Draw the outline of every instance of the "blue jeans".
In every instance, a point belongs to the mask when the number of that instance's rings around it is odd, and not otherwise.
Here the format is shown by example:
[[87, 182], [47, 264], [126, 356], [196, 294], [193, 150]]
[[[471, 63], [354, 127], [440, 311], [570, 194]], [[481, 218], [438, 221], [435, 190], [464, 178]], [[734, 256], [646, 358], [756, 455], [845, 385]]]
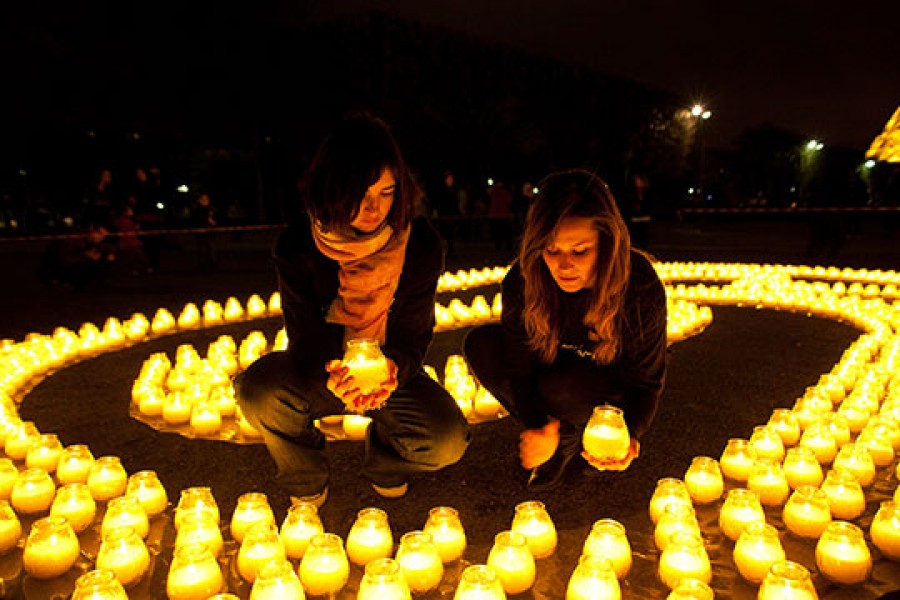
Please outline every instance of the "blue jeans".
[[[287, 352], [272, 352], [256, 361], [235, 380], [235, 387], [239, 405], [244, 416], [261, 434], [278, 469], [277, 482], [293, 496], [315, 495], [329, 484], [329, 466], [325, 451], [325, 436], [314, 425], [314, 419], [345, 412], [343, 403], [326, 388], [327, 374], [323, 366], [320, 373], [300, 373]], [[435, 471], [457, 462], [463, 456], [470, 439], [468, 424], [454, 400], [447, 391], [421, 370], [404, 386], [395, 390], [383, 407], [367, 413], [373, 420], [366, 437], [363, 473], [372, 482], [385, 488], [405, 484], [410, 473]]]

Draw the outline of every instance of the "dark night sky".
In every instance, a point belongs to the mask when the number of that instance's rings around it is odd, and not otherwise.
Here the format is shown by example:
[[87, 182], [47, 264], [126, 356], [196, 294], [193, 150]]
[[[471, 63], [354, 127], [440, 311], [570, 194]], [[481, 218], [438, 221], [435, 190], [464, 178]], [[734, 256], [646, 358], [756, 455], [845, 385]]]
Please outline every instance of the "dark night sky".
[[341, 0], [344, 11], [373, 6], [398, 15], [500, 41], [529, 50], [592, 66], [609, 73], [662, 87], [707, 103], [715, 114], [707, 129], [710, 143], [727, 146], [743, 128], [765, 122], [823, 139], [824, 143], [864, 149], [881, 130], [900, 100], [900, 1], [800, 0], [755, 0], [751, 2], [646, 0]]

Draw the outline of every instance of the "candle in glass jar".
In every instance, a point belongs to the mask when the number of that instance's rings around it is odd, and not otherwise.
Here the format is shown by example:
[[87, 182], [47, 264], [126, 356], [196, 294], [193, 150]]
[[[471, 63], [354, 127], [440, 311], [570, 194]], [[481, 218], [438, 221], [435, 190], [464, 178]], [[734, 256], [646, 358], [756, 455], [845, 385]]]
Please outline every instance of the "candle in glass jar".
[[223, 535], [218, 522], [207, 513], [196, 512], [192, 517], [185, 519], [177, 530], [174, 544], [177, 547], [200, 543], [205, 544], [214, 557], [219, 556], [224, 545]]
[[790, 447], [795, 445], [799, 440], [801, 433], [800, 424], [794, 413], [789, 409], [779, 408], [781, 409], [775, 409], [769, 419], [768, 423], [780, 436], [785, 447]]
[[210, 400], [205, 400], [196, 403], [192, 406], [190, 416], [190, 426], [193, 433], [199, 436], [209, 436], [214, 434], [220, 430], [222, 425], [222, 416], [216, 406]]
[[677, 503], [686, 504], [692, 507], [691, 499], [683, 480], [675, 478], [661, 478], [657, 483], [650, 501], [649, 508], [649, 515], [653, 523], [657, 524], [665, 509], [668, 505]]
[[799, 444], [809, 448], [814, 452], [818, 461], [822, 464], [830, 464], [833, 460], [837, 452], [837, 443], [827, 421], [821, 420], [809, 425], [802, 435]]
[[126, 495], [136, 497], [149, 518], [162, 514], [168, 506], [168, 499], [166, 490], [160, 481], [155, 471], [145, 470], [132, 474], [128, 479], [126, 490]]
[[732, 488], [727, 494], [719, 513], [719, 525], [724, 535], [733, 541], [738, 539], [742, 531], [749, 525], [756, 522], [765, 522], [765, 513], [759, 500], [758, 494], [752, 490], [741, 488]]
[[101, 501], [106, 501], [126, 493], [128, 475], [121, 463], [120, 459], [115, 456], [103, 456], [95, 460], [91, 466], [87, 480], [87, 484], [96, 500]]
[[758, 459], [769, 459], [779, 462], [783, 460], [785, 452], [785, 446], [780, 436], [773, 426], [769, 425], [761, 425], [754, 428], [749, 441]]
[[516, 505], [511, 529], [525, 536], [533, 555], [537, 559], [549, 557], [555, 551], [557, 543], [557, 531], [543, 503], [539, 501], [525, 501]]
[[57, 435], [55, 434], [41, 434], [32, 444], [29, 448], [26, 454], [26, 468], [38, 468], [48, 472], [52, 473], [56, 470], [63, 447]]
[[758, 459], [754, 464], [748, 477], [747, 488], [756, 491], [759, 495], [761, 503], [765, 506], [782, 506], [790, 494], [790, 488], [786, 477], [780, 464], [770, 459]]
[[654, 532], [654, 540], [657, 548], [662, 552], [668, 544], [670, 539], [675, 533], [682, 532], [686, 532], [700, 534], [700, 529], [693, 506], [690, 504], [681, 504], [675, 503], [666, 507], [662, 515], [656, 524]]
[[866, 487], [872, 484], [875, 478], [876, 472], [875, 464], [869, 451], [863, 446], [859, 444], [850, 442], [841, 447], [834, 459], [832, 466], [833, 469], [840, 469], [851, 473], [859, 482], [861, 486]]
[[102, 535], [111, 530], [124, 527], [131, 527], [141, 539], [146, 538], [149, 532], [149, 520], [147, 515], [137, 498], [132, 496], [124, 495], [109, 499], [101, 525]]
[[285, 546], [287, 557], [293, 560], [298, 560], [302, 558], [313, 536], [325, 532], [316, 506], [309, 502], [299, 502], [290, 507], [280, 529], [280, 536]]
[[203, 514], [208, 516], [218, 522], [220, 518], [218, 506], [211, 492], [211, 488], [203, 486], [196, 486], [181, 490], [179, 501], [175, 511], [174, 525], [177, 530], [184, 520], [196, 518], [197, 514]]
[[738, 570], [742, 577], [749, 582], [757, 584], [761, 583], [771, 566], [777, 562], [783, 561], [786, 557], [784, 549], [778, 536], [778, 532], [773, 526], [763, 522], [757, 522], [749, 525], [743, 531], [735, 544], [733, 552], [733, 559]]
[[240, 544], [243, 540], [246, 532], [251, 526], [257, 523], [264, 523], [275, 524], [274, 512], [270, 505], [266, 494], [259, 492], [248, 492], [239, 496], [230, 523], [230, 530], [232, 538]]
[[618, 580], [622, 580], [626, 577], [632, 565], [632, 552], [625, 528], [620, 522], [610, 519], [601, 519], [594, 522], [583, 546], [582, 553], [586, 555], [602, 556], [610, 560]]
[[210, 597], [222, 590], [224, 583], [224, 578], [219, 564], [207, 546], [201, 543], [195, 543], [182, 546], [176, 546], [173, 551], [173, 559], [167, 576], [166, 591], [169, 600], [193, 600]]
[[713, 590], [707, 583], [694, 579], [682, 579], [671, 591], [665, 600], [715, 600], [715, 595]]
[[65, 518], [52, 516], [35, 521], [27, 537], [22, 558], [23, 568], [28, 574], [37, 579], [49, 579], [62, 575], [72, 568], [80, 555], [80, 544], [78, 538]]
[[76, 533], [82, 533], [92, 524], [96, 514], [96, 503], [86, 484], [82, 483], [70, 483], [58, 489], [50, 509], [50, 516], [65, 517]]
[[802, 485], [795, 490], [785, 505], [782, 516], [782, 520], [789, 531], [801, 538], [818, 539], [832, 519], [831, 511], [826, 494], [818, 488], [808, 485]]
[[594, 600], [599, 598], [605, 600], [619, 600], [621, 596], [621, 589], [612, 564], [608, 559], [599, 556], [583, 555], [579, 558], [578, 563], [569, 580], [566, 590], [566, 600]]
[[882, 502], [870, 526], [870, 536], [873, 543], [881, 552], [885, 556], [893, 560], [900, 560], [900, 505], [890, 500]]
[[833, 521], [826, 528], [819, 539], [815, 549], [816, 565], [820, 573], [829, 580], [842, 585], [853, 585], [861, 583], [867, 579], [872, 568], [872, 559], [862, 531], [857, 525], [844, 521]]
[[7, 500], [9, 499], [14, 483], [18, 479], [19, 471], [12, 459], [5, 457], [0, 458], [0, 499]]
[[237, 560], [238, 572], [245, 581], [252, 583], [254, 582], [261, 567], [268, 562], [274, 560], [283, 561], [287, 559], [285, 549], [278, 535], [278, 531], [274, 523], [269, 521], [258, 521], [250, 526], [239, 548]]
[[[442, 561], [430, 535], [422, 531], [412, 531], [404, 534], [401, 538], [395, 559], [399, 565], [410, 590], [414, 594], [422, 594], [437, 588], [443, 576], [444, 571]], [[525, 541], [521, 539], [524, 546]]]
[[376, 508], [366, 508], [359, 511], [357, 517], [348, 534], [346, 544], [346, 554], [350, 561], [357, 565], [362, 566], [374, 559], [390, 557], [393, 549], [393, 536], [386, 511]]
[[493, 568], [487, 565], [469, 565], [463, 570], [459, 584], [452, 600], [505, 600], [506, 596], [496, 572]]
[[733, 438], [728, 440], [725, 448], [719, 460], [720, 467], [724, 476], [732, 480], [740, 482], [745, 482], [756, 456], [754, 451], [748, 440], [737, 438]]
[[[291, 563], [286, 560], [272, 560], [261, 565], [251, 589], [250, 600], [304, 600], [305, 596], [301, 582]], [[389, 600], [389, 597], [380, 599]]]
[[334, 534], [324, 533], [315, 536], [310, 540], [310, 544], [300, 564], [299, 572], [301, 581], [307, 594], [315, 596], [337, 593], [346, 585], [349, 575], [349, 563], [340, 537]]
[[19, 514], [30, 515], [38, 514], [47, 512], [50, 508], [56, 493], [56, 486], [49, 474], [42, 469], [26, 469], [19, 473], [10, 493], [10, 504]]
[[709, 504], [718, 500], [723, 493], [724, 485], [722, 474], [717, 461], [709, 457], [699, 456], [693, 458], [691, 463], [684, 476], [684, 481], [693, 502], [700, 504]]
[[86, 483], [94, 458], [88, 446], [80, 444], [76, 444], [65, 447], [61, 453], [60, 458], [57, 465], [56, 476], [61, 485], [76, 483]]
[[352, 377], [356, 385], [362, 394], [370, 394], [378, 390], [383, 383], [388, 379], [388, 369], [386, 360], [380, 349], [378, 341], [371, 339], [352, 339], [347, 341], [345, 354], [343, 358], [343, 365], [349, 369], [348, 375]]
[[368, 428], [371, 422], [371, 418], [363, 415], [353, 414], [344, 414], [342, 420], [342, 428], [348, 439], [355, 440], [361, 440], [365, 439]]
[[71, 600], [128, 600], [128, 595], [112, 571], [101, 569], [95, 569], [84, 573], [77, 578]]
[[710, 561], [701, 537], [697, 533], [679, 532], [671, 536], [659, 558], [658, 570], [661, 581], [671, 590], [683, 579], [689, 578], [697, 579], [709, 584], [712, 575]]
[[584, 450], [592, 457], [602, 460], [614, 460], [623, 458], [628, 454], [630, 447], [630, 435], [624, 420], [623, 412], [620, 408], [609, 405], [595, 406], [583, 433], [582, 442]]
[[535, 560], [523, 535], [514, 531], [508, 530], [496, 534], [494, 543], [488, 555], [487, 565], [494, 569], [506, 594], [522, 594], [533, 586], [536, 574]]
[[869, 452], [876, 467], [884, 467], [889, 465], [893, 462], [895, 455], [893, 444], [884, 427], [867, 427], [860, 432], [856, 440], [857, 444], [863, 447]]
[[396, 560], [389, 558], [381, 558], [370, 562], [366, 565], [364, 575], [360, 583], [357, 600], [410, 600], [411, 592]]
[[864, 512], [866, 504], [865, 496], [861, 486], [854, 476], [850, 473], [838, 470], [830, 470], [820, 488], [826, 494], [832, 515], [835, 519], [846, 520], [851, 520], [856, 518]]
[[785, 560], [772, 565], [762, 582], [758, 591], [758, 600], [818, 600], [818, 596], [811, 579], [809, 571], [799, 563]]
[[101, 544], [97, 554], [96, 563], [97, 568], [112, 571], [124, 587], [129, 587], [141, 580], [148, 571], [150, 562], [149, 552], [143, 540], [132, 527], [122, 527], [109, 530], [103, 534]]
[[454, 508], [446, 506], [438, 506], [429, 510], [429, 515], [423, 528], [424, 531], [430, 534], [444, 564], [448, 564], [461, 558], [467, 546], [467, 537], [458, 513]]
[[782, 467], [784, 473], [790, 487], [795, 490], [802, 485], [810, 485], [817, 486], [821, 484], [824, 479], [824, 472], [814, 453], [810, 448], [803, 446], [788, 448]]
[[16, 546], [22, 534], [22, 527], [18, 517], [15, 512], [6, 500], [0, 500], [0, 555], [4, 554]]

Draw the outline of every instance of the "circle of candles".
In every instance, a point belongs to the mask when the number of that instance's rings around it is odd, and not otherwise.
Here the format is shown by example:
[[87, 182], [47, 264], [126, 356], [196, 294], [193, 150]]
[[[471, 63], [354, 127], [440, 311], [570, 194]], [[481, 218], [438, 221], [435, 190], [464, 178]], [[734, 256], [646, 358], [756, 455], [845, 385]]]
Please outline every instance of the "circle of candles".
[[0, 555], [4, 554], [16, 546], [22, 534], [22, 527], [18, 517], [15, 512], [6, 500], [0, 500]]
[[885, 556], [894, 560], [900, 560], [900, 506], [895, 501], [890, 500], [881, 502], [880, 507], [874, 517], [870, 527], [870, 536], [873, 543], [881, 552]]
[[687, 504], [692, 507], [691, 499], [683, 480], [675, 478], [663, 478], [658, 480], [649, 504], [649, 515], [653, 523], [657, 524], [665, 509], [668, 505], [676, 503]]
[[146, 538], [149, 532], [149, 520], [147, 515], [137, 498], [132, 496], [124, 495], [109, 500], [101, 525], [101, 535], [111, 530], [123, 527], [131, 527], [141, 539]]
[[256, 522], [249, 527], [239, 549], [237, 559], [238, 572], [245, 581], [253, 583], [262, 565], [271, 560], [283, 561], [287, 559], [285, 549], [278, 535], [278, 531], [273, 521], [263, 521]]
[[87, 484], [96, 501], [106, 501], [125, 493], [128, 476], [118, 456], [102, 456], [92, 463], [87, 480]]
[[783, 471], [790, 487], [795, 490], [802, 485], [810, 485], [817, 486], [821, 484], [824, 479], [824, 473], [821, 466], [814, 453], [810, 448], [803, 446], [795, 446], [787, 450], [782, 466]]
[[784, 444], [781, 437], [773, 426], [767, 425], [761, 425], [753, 428], [749, 441], [758, 459], [770, 459], [779, 462], [783, 460], [785, 452]]
[[88, 478], [91, 466], [94, 461], [94, 457], [87, 445], [76, 444], [65, 447], [62, 451], [57, 465], [56, 476], [60, 483], [64, 485], [74, 483], [86, 483]]
[[82, 483], [70, 483], [58, 489], [50, 509], [50, 515], [64, 517], [68, 520], [73, 529], [77, 533], [82, 533], [92, 524], [96, 514], [96, 503], [86, 484]]
[[289, 508], [280, 530], [280, 536], [285, 547], [287, 557], [294, 560], [301, 560], [313, 536], [324, 532], [323, 525], [319, 516], [317, 507], [309, 502], [298, 502]]
[[747, 581], [757, 584], [761, 583], [771, 566], [775, 563], [785, 560], [786, 556], [777, 531], [773, 526], [763, 522], [755, 522], [747, 526], [743, 531], [735, 544], [733, 552], [733, 559], [740, 574]]
[[174, 522], [175, 528], [178, 529], [184, 520], [196, 518], [197, 514], [205, 514], [214, 519], [218, 523], [220, 519], [220, 515], [217, 503], [211, 492], [211, 488], [203, 486], [194, 486], [196, 487], [185, 488], [181, 490], [179, 501], [176, 507]]
[[837, 443], [833, 434], [827, 421], [823, 420], [819, 420], [809, 425], [804, 431], [801, 437], [799, 444], [809, 448], [814, 452], [818, 461], [822, 464], [830, 464], [833, 460], [837, 452]]
[[709, 584], [712, 575], [710, 562], [701, 537], [697, 533], [687, 532], [677, 532], [671, 536], [659, 558], [658, 571], [661, 581], [671, 590], [683, 579], [688, 578], [697, 579]]
[[709, 504], [718, 500], [722, 495], [724, 488], [724, 482], [718, 462], [712, 458], [704, 456], [693, 457], [691, 463], [684, 476], [684, 481], [693, 502], [700, 504]]
[[524, 535], [533, 555], [537, 559], [549, 557], [555, 551], [557, 543], [557, 532], [554, 524], [546, 510], [545, 505], [539, 501], [524, 501], [516, 505], [511, 527], [512, 530]]
[[148, 571], [150, 562], [149, 552], [141, 536], [132, 527], [121, 527], [108, 530], [103, 534], [96, 560], [96, 568], [112, 571], [123, 587], [128, 587], [140, 581]]
[[206, 545], [214, 557], [218, 557], [224, 545], [224, 539], [218, 521], [209, 513], [197, 511], [192, 518], [185, 519], [177, 530], [175, 541], [175, 547], [199, 543]]
[[841, 447], [833, 461], [832, 468], [848, 471], [858, 480], [861, 486], [866, 487], [870, 485], [874, 480], [876, 472], [874, 460], [868, 450], [863, 446], [859, 444], [850, 442]]
[[396, 555], [396, 560], [399, 565], [410, 590], [414, 594], [425, 593], [438, 587], [444, 572], [442, 561], [430, 535], [422, 531], [411, 531], [402, 535]]
[[26, 469], [19, 473], [10, 493], [10, 504], [19, 514], [32, 515], [46, 512], [50, 509], [56, 493], [56, 486], [49, 474], [42, 469]]
[[349, 576], [349, 562], [340, 537], [330, 533], [324, 533], [313, 536], [300, 564], [299, 573], [301, 581], [307, 594], [315, 596], [338, 593], [346, 584]]
[[867, 579], [872, 568], [872, 559], [862, 531], [857, 525], [844, 521], [834, 521], [828, 525], [816, 544], [815, 553], [816, 567], [822, 575], [833, 582], [844, 585], [853, 585], [861, 583]]
[[583, 546], [582, 554], [605, 557], [611, 561], [616, 577], [620, 580], [625, 578], [631, 568], [633, 560], [631, 548], [624, 525], [614, 519], [601, 519], [594, 522]]
[[84, 573], [77, 578], [71, 600], [128, 600], [127, 593], [113, 572], [105, 569], [95, 569]]
[[730, 438], [726, 444], [719, 461], [720, 468], [724, 476], [734, 481], [742, 482], [746, 482], [748, 475], [756, 456], [754, 451], [748, 440], [737, 438]]
[[486, 564], [494, 569], [506, 594], [519, 594], [525, 592], [533, 586], [536, 574], [535, 560], [523, 535], [514, 531], [509, 530], [496, 533]]
[[854, 476], [850, 473], [838, 470], [830, 470], [826, 476], [820, 488], [826, 494], [832, 515], [835, 519], [846, 520], [853, 520], [864, 512], [866, 504], [865, 496], [861, 486]]
[[208, 547], [201, 543], [194, 543], [175, 547], [166, 582], [166, 592], [169, 600], [195, 600], [199, 598], [207, 598], [221, 591], [224, 584], [224, 578], [218, 562]]
[[25, 463], [27, 468], [39, 468], [51, 473], [56, 470], [63, 447], [57, 435], [55, 434], [41, 434], [32, 444], [29, 448], [26, 454]]
[[360, 338], [347, 340], [345, 352], [342, 362], [344, 366], [348, 368], [348, 375], [353, 378], [355, 384], [362, 394], [369, 394], [378, 390], [388, 377], [388, 369], [385, 357], [382, 353], [378, 341], [373, 339]]
[[671, 591], [665, 600], [715, 600], [714, 592], [708, 583], [695, 579], [687, 578], [681, 580]]
[[790, 409], [780, 408], [774, 410], [768, 421], [768, 425], [778, 433], [782, 440], [784, 446], [789, 447], [794, 446], [799, 441], [801, 433], [800, 424], [794, 413]]
[[724, 535], [733, 541], [738, 539], [745, 528], [752, 523], [759, 522], [765, 522], [765, 513], [759, 500], [759, 496], [755, 491], [743, 488], [732, 488], [727, 494], [719, 513], [718, 523]]
[[273, 510], [270, 505], [266, 494], [259, 492], [248, 492], [239, 496], [230, 522], [230, 532], [233, 539], [240, 544], [243, 540], [246, 532], [251, 526], [257, 523], [266, 523], [275, 524], [275, 518]]
[[661, 551], [665, 550], [672, 536], [676, 533], [682, 532], [695, 533], [699, 535], [700, 529], [693, 506], [689, 504], [683, 504], [675, 503], [667, 506], [659, 520], [656, 524], [654, 532], [654, 540], [657, 548]]
[[592, 600], [598, 598], [606, 600], [619, 600], [621, 596], [621, 588], [611, 561], [601, 556], [582, 555], [568, 582], [566, 590], [566, 600]]
[[427, 520], [422, 530], [430, 534], [444, 564], [448, 564], [461, 558], [467, 546], [466, 534], [457, 510], [451, 507], [443, 506], [430, 508]]
[[144, 470], [132, 474], [128, 479], [126, 487], [126, 495], [136, 497], [149, 518], [160, 515], [165, 511], [168, 505], [167, 493], [156, 472], [152, 470]]
[[780, 463], [774, 461], [770, 459], [758, 459], [753, 466], [747, 479], [747, 488], [756, 491], [759, 495], [761, 503], [765, 506], [782, 506], [790, 494], [790, 488]]
[[286, 560], [270, 560], [262, 565], [258, 571], [257, 576], [251, 587], [250, 600], [304, 600], [305, 596], [301, 582], [291, 563]]
[[361, 440], [365, 439], [368, 428], [371, 422], [371, 418], [363, 415], [353, 414], [344, 414], [342, 420], [342, 428], [348, 439], [355, 440]]
[[818, 600], [818, 596], [811, 579], [809, 571], [801, 564], [787, 560], [773, 564], [763, 580], [758, 591], [758, 600]]
[[462, 573], [453, 600], [505, 600], [506, 596], [499, 578], [495, 570], [491, 566], [475, 564], [467, 566]]
[[34, 522], [27, 537], [22, 557], [24, 570], [35, 579], [48, 579], [59, 576], [65, 573], [73, 566], [80, 555], [80, 544], [78, 538], [65, 517], [50, 517], [40, 519]]
[[5, 457], [0, 458], [0, 499], [8, 500], [10, 496], [14, 483], [18, 479], [19, 471], [12, 459]]
[[411, 600], [411, 591], [405, 580], [399, 564], [394, 559], [388, 558], [375, 559], [367, 564], [359, 586], [357, 600]]
[[376, 508], [365, 508], [359, 511], [346, 539], [346, 554], [350, 561], [358, 566], [362, 566], [374, 559], [391, 557], [393, 549], [393, 535], [389, 523], [387, 514], [384, 510]]
[[809, 485], [805, 485], [797, 488], [786, 503], [782, 515], [782, 519], [785, 525], [790, 532], [802, 538], [817, 539], [831, 521], [831, 511], [826, 494], [820, 489]]
[[599, 405], [594, 408], [582, 435], [582, 445], [587, 454], [597, 459], [621, 459], [628, 454], [630, 447], [630, 436], [624, 418], [623, 412], [620, 408], [610, 405]]

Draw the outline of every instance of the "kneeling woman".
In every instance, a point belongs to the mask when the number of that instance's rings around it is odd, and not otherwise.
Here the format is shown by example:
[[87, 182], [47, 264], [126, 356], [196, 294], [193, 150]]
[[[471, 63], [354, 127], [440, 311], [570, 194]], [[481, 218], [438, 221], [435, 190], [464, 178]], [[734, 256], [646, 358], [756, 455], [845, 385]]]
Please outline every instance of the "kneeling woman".
[[621, 408], [631, 437], [629, 452], [620, 460], [599, 460], [582, 452], [584, 458], [600, 470], [625, 470], [640, 453], [640, 440], [654, 418], [664, 382], [666, 367], [666, 299], [664, 289], [648, 257], [631, 247], [627, 227], [606, 184], [590, 172], [575, 170], [552, 174], [544, 180], [527, 216], [519, 257], [511, 267], [502, 284], [502, 323], [482, 326], [471, 331], [464, 343], [465, 356], [476, 376], [523, 426], [519, 448], [522, 467], [531, 471], [528, 487], [536, 491], [557, 486], [569, 462], [581, 451], [581, 436], [595, 406], [607, 404]]

